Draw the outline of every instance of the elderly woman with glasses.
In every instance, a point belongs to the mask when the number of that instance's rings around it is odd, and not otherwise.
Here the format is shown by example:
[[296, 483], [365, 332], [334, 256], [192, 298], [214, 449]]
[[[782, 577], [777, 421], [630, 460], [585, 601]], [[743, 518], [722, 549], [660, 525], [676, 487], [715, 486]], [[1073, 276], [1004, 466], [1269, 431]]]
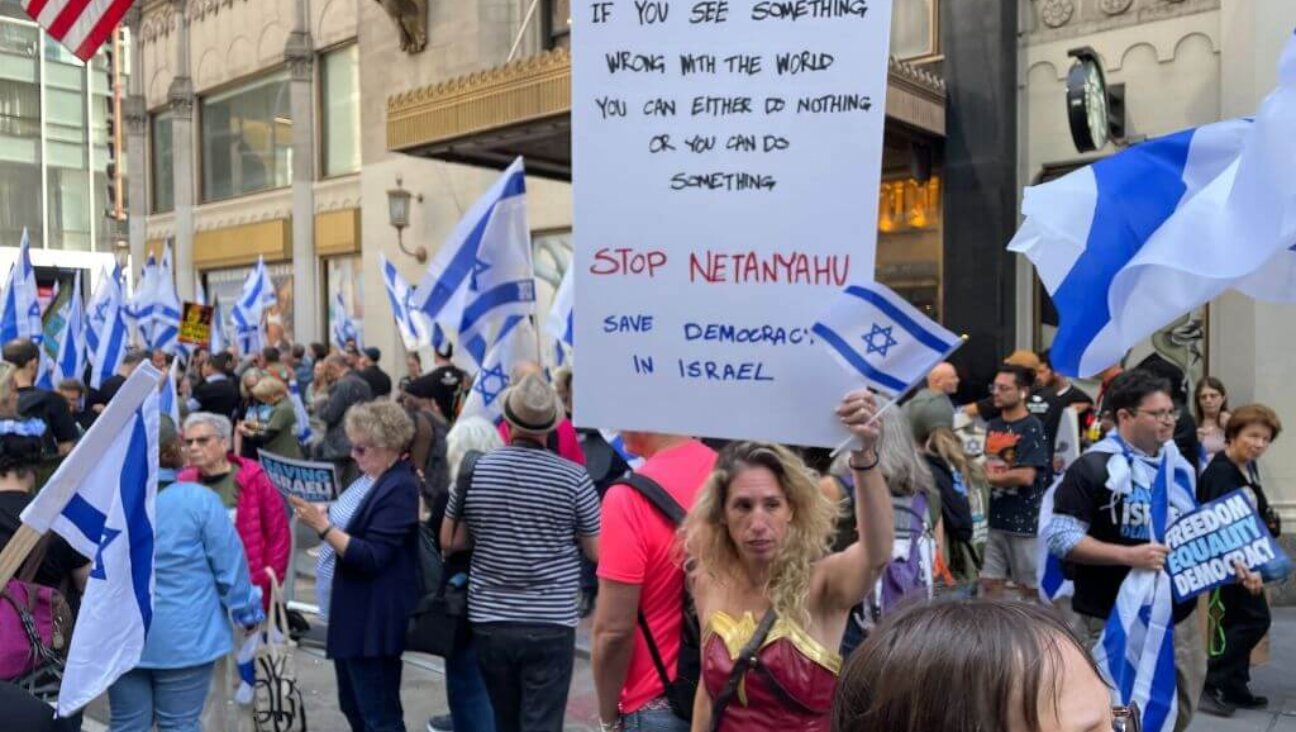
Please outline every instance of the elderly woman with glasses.
[[221, 415], [199, 412], [190, 415], [184, 422], [183, 433], [189, 467], [178, 475], [180, 481], [201, 483], [215, 492], [231, 515], [246, 552], [252, 582], [261, 588], [263, 605], [268, 609], [272, 579], [266, 569], [273, 570], [275, 577], [286, 578], [291, 542], [287, 511], [282, 498], [258, 462], [232, 454], [231, 449], [232, 426], [229, 419]]
[[352, 456], [362, 474], [340, 497], [331, 511], [295, 498], [290, 499], [302, 523], [316, 531], [336, 558], [329, 595], [328, 655], [335, 663], [340, 708], [355, 732], [404, 732], [400, 689], [404, 643], [408, 616], [417, 599], [417, 555], [418, 485], [415, 472], [405, 456], [414, 434], [414, 425], [402, 407], [388, 400], [353, 405], [345, 414], [344, 427]]

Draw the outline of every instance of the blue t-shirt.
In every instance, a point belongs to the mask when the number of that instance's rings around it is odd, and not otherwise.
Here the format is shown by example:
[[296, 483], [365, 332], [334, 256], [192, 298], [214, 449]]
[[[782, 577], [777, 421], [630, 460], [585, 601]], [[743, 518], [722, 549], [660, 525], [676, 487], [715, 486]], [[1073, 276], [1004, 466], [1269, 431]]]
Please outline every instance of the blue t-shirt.
[[1048, 484], [1051, 461], [1049, 446], [1042, 423], [1034, 416], [1029, 415], [1019, 420], [1010, 422], [998, 416], [988, 423], [985, 446], [986, 470], [992, 476], [1014, 468], [1036, 467], [1035, 480], [1030, 486], [992, 487], [989, 515], [989, 529], [1025, 536], [1036, 536], [1040, 503]]

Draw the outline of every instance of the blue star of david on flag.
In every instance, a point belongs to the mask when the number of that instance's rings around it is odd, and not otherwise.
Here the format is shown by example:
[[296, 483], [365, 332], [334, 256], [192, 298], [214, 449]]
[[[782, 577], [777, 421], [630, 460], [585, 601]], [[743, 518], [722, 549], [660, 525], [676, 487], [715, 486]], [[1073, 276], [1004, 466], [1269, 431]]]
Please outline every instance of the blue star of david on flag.
[[[892, 334], [894, 326], [883, 327], [874, 322], [871, 331], [863, 336], [867, 348], [866, 355], [877, 353], [881, 358], [885, 359], [890, 348], [899, 344]], [[879, 346], [879, 336], [882, 342]]]
[[103, 580], [107, 579], [104, 567], [103, 558], [103, 551], [121, 534], [120, 530], [105, 527], [97, 549], [94, 566], [90, 574], [92, 578]]
[[922, 380], [928, 372], [962, 344], [961, 339], [931, 320], [891, 290], [877, 282], [848, 286], [834, 300], [830, 308], [813, 327], [813, 332], [850, 371], [858, 373], [869, 388], [893, 398], [901, 396]]
[[495, 364], [494, 366], [483, 370], [473, 388], [482, 398], [485, 405], [489, 407], [507, 387], [509, 379], [505, 373], [502, 364]]
[[487, 262], [479, 258], [473, 261], [472, 272], [470, 278], [470, 290], [475, 291], [480, 291], [478, 278], [490, 269], [491, 265]]

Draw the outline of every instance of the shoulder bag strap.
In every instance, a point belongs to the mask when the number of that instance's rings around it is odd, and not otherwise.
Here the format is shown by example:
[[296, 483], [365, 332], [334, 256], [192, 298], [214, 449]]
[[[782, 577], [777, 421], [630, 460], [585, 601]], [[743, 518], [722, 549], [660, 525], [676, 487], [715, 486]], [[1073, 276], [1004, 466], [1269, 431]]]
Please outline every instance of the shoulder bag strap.
[[771, 607], [766, 612], [752, 636], [742, 649], [721, 692], [713, 702], [711, 719], [709, 727], [710, 732], [717, 732], [722, 721], [724, 711], [731, 701], [745, 673], [759, 664], [757, 653], [764, 642], [777, 618], [775, 610]]
[[[647, 500], [677, 527], [683, 522], [687, 512], [659, 483], [639, 473], [632, 473], [619, 482], [633, 489]], [[643, 635], [652, 660], [664, 689], [670, 687], [671, 681], [659, 648], [655, 640], [641, 608], [638, 612], [638, 625]]]
[[45, 559], [52, 539], [52, 531], [46, 531], [35, 544], [22, 565], [17, 575], [17, 579], [28, 584], [34, 583], [34, 579]]
[[[459, 471], [456, 477], [455, 489], [459, 496], [459, 507], [458, 516], [452, 522], [451, 538], [457, 531], [460, 523], [466, 518], [468, 493], [472, 483], [477, 462], [482, 455], [480, 451], [471, 450], [465, 453], [461, 461]], [[455, 552], [451, 550], [442, 552], [447, 558]]]

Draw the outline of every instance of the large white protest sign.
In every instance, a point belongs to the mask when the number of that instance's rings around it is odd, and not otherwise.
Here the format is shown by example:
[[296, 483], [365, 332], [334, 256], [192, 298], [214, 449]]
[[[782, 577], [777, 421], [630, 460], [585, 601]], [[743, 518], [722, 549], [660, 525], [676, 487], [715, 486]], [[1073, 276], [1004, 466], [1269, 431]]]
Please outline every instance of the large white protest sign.
[[832, 412], [841, 395], [862, 383], [815, 343], [809, 328], [843, 285], [873, 280], [890, 20], [890, 0], [716, 0], [712, 1], [606, 0], [573, 6], [573, 169], [575, 220], [575, 324], [579, 374], [574, 417], [585, 425], [834, 446], [845, 434]]

